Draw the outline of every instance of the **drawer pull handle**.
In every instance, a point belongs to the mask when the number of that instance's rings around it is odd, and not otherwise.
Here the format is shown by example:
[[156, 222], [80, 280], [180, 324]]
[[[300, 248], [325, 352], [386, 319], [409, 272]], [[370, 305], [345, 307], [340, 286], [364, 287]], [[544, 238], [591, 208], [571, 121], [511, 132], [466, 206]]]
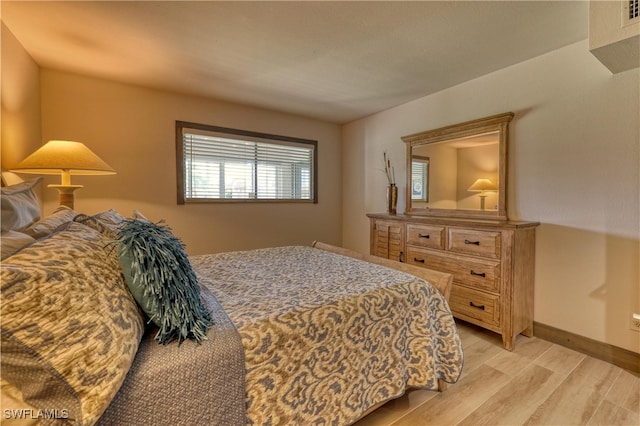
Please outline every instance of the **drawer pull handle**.
[[418, 234], [419, 239], [420, 238], [424, 238], [429, 239], [430, 237], [430, 235], [428, 234]]
[[474, 304], [472, 301], [469, 303], [471, 307], [483, 310], [484, 312], [485, 308], [485, 305], [478, 305]]
[[478, 273], [472, 270], [470, 270], [470, 274], [475, 276], [484, 277], [482, 278], [486, 277], [486, 273], [482, 272], [484, 273]]
[[479, 246], [480, 245], [480, 241], [473, 241], [467, 240], [465, 239], [464, 243], [468, 245], [475, 245]]
[[414, 262], [423, 263], [423, 264], [425, 263], [425, 259], [419, 259], [414, 257]]

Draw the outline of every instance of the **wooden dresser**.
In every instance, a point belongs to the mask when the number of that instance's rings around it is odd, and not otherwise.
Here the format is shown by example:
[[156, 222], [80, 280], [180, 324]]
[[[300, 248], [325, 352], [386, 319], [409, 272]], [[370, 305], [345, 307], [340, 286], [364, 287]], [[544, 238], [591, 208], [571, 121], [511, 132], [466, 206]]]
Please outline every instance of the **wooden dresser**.
[[370, 254], [453, 274], [453, 284], [450, 306], [455, 317], [501, 334], [505, 349], [513, 350], [516, 336], [521, 333], [531, 338], [533, 329], [534, 268], [535, 252], [535, 232], [538, 222], [501, 221], [382, 214], [368, 214], [371, 226]]

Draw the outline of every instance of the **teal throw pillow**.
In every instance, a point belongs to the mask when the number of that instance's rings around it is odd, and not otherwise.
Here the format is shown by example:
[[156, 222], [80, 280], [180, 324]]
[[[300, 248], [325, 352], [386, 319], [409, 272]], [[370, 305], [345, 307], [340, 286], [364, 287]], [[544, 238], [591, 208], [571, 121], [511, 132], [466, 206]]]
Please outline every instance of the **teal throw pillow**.
[[122, 222], [117, 233], [118, 249], [119, 258], [127, 285], [136, 300], [149, 319], [158, 326], [159, 330], [154, 338], [164, 345], [175, 339], [181, 344], [187, 338], [194, 340], [198, 343], [205, 339], [207, 330], [213, 323], [210, 313], [204, 306], [200, 297], [200, 288], [196, 275], [192, 269], [182, 243], [171, 231], [167, 225], [161, 223], [157, 224], [144, 220], [130, 219]]

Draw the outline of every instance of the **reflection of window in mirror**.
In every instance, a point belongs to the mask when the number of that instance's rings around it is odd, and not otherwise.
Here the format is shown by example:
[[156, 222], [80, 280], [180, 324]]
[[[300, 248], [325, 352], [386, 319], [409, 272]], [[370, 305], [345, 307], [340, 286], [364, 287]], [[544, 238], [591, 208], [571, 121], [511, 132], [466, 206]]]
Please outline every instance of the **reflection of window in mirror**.
[[412, 194], [411, 199], [417, 201], [428, 202], [428, 187], [429, 165], [429, 157], [419, 156], [414, 155], [412, 158], [412, 166], [411, 170], [412, 176]]

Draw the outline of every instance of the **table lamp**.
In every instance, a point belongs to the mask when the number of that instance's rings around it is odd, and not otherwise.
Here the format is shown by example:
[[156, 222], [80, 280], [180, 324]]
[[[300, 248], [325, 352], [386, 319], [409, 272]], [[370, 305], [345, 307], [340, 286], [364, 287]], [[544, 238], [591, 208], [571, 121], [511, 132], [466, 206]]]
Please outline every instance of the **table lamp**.
[[71, 185], [71, 175], [107, 175], [116, 173], [113, 169], [83, 144], [79, 142], [58, 140], [51, 140], [22, 161], [10, 171], [21, 173], [53, 175], [61, 174], [61, 185], [47, 185], [58, 190], [60, 204], [73, 208], [74, 204], [74, 191], [84, 185]]
[[485, 200], [487, 196], [486, 191], [494, 191], [498, 190], [498, 186], [490, 180], [481, 178], [476, 180], [468, 189], [468, 191], [475, 192], [480, 192], [479, 197], [480, 195], [480, 209], [485, 211]]

